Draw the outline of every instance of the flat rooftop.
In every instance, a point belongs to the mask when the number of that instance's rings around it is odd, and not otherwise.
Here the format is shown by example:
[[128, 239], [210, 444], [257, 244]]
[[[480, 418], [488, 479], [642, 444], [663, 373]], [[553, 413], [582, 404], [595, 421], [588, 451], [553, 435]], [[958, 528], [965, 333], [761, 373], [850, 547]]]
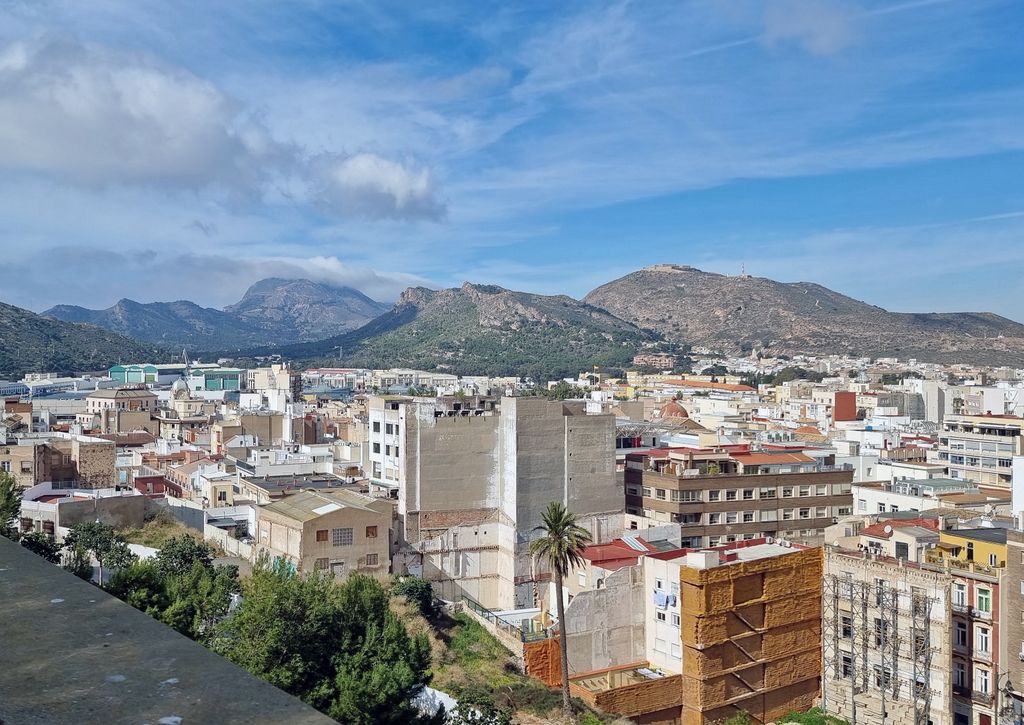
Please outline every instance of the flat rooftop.
[[297, 699], [255, 677], [166, 626], [7, 539], [0, 536], [0, 600], [5, 604], [0, 626], [4, 665], [0, 670], [0, 722], [34, 725], [69, 723], [251, 723], [289, 723], [317, 725], [335, 722]]

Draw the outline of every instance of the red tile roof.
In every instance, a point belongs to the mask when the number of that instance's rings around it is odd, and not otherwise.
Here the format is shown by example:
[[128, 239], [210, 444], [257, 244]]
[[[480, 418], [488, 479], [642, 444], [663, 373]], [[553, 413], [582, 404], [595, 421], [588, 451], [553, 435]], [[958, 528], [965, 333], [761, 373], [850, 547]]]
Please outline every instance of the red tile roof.
[[891, 527], [892, 530], [903, 528], [915, 527], [920, 527], [938, 531], [939, 524], [938, 519], [932, 518], [917, 518], [915, 519], [891, 519], [883, 520], [866, 527], [860, 531], [861, 535], [870, 537], [887, 539], [891, 537], [892, 531], [886, 532], [886, 527]]

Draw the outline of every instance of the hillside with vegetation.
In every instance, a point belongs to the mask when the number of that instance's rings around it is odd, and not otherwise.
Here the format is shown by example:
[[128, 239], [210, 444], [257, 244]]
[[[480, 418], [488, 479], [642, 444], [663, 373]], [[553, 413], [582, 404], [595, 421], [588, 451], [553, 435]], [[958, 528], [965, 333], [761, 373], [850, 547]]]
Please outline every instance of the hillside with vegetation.
[[312, 362], [337, 362], [341, 360], [347, 365], [367, 367], [404, 367], [445, 370], [456, 374], [520, 375], [542, 378], [575, 375], [594, 366], [619, 369], [629, 365], [637, 350], [659, 337], [601, 310], [566, 296], [548, 296], [511, 291], [497, 286], [465, 283], [460, 287], [435, 291], [420, 287], [407, 289], [391, 310], [357, 330], [317, 343], [280, 348], [283, 355]]
[[92, 325], [72, 323], [53, 319], [8, 304], [0, 303], [0, 379], [19, 379], [27, 372], [46, 372], [71, 373], [80, 371], [101, 370], [119, 362], [157, 359], [163, 352], [153, 345], [142, 343]]

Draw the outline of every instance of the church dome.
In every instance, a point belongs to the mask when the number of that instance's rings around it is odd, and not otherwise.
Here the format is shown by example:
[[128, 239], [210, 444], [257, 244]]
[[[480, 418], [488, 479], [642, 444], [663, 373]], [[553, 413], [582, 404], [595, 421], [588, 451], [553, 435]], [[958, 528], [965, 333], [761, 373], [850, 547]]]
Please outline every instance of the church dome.
[[680, 404], [677, 401], [673, 400], [661, 407], [659, 414], [661, 418], [688, 418], [689, 416], [688, 411]]

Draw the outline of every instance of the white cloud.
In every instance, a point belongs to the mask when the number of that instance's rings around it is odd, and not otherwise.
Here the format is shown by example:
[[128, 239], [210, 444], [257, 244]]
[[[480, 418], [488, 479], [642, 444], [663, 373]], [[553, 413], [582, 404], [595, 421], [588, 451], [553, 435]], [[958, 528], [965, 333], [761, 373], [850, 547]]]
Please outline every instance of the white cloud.
[[346, 157], [326, 156], [315, 162], [321, 171], [323, 181], [318, 200], [327, 207], [339, 210], [342, 214], [368, 218], [441, 218], [444, 213], [444, 204], [439, 198], [436, 182], [428, 168], [393, 161], [371, 153], [361, 153]]
[[255, 137], [252, 129], [239, 133], [244, 123], [235, 104], [210, 83], [180, 69], [166, 67], [138, 54], [113, 52], [99, 47], [49, 39], [11, 44], [0, 56], [0, 166], [44, 174], [66, 181], [100, 185], [161, 181], [195, 184], [218, 179], [227, 181], [257, 171], [259, 158], [273, 149], [251, 147], [246, 141]]
[[0, 53], [0, 168], [38, 174], [64, 183], [100, 187], [115, 185], [170, 185], [206, 190], [215, 185], [256, 197], [278, 190], [291, 200], [311, 199], [322, 203], [328, 211], [352, 217], [416, 219], [442, 217], [444, 210], [434, 175], [425, 166], [388, 159], [376, 153], [310, 153], [299, 145], [277, 141], [260, 117], [207, 80], [144, 55], [46, 37], [10, 45]]

